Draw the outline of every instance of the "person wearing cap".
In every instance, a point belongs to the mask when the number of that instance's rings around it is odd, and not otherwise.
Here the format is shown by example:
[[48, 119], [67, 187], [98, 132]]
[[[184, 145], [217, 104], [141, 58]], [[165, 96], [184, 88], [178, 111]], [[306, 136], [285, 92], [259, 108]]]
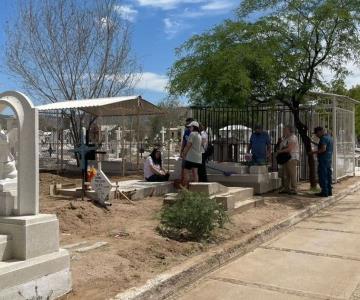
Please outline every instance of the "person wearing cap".
[[317, 151], [311, 151], [310, 154], [317, 154], [318, 160], [318, 171], [319, 183], [321, 190], [321, 192], [315, 195], [322, 197], [332, 196], [332, 167], [333, 145], [333, 141], [332, 137], [328, 134], [326, 134], [324, 129], [319, 126], [314, 129], [314, 134], [319, 138], [318, 149]]
[[270, 155], [271, 151], [271, 143], [270, 138], [267, 132], [263, 131], [262, 126], [260, 125], [256, 125], [255, 128], [255, 132], [251, 134], [250, 143], [248, 147], [248, 152], [249, 154], [251, 150], [252, 156], [252, 163], [255, 165], [262, 165], [266, 164], [267, 160], [267, 159]]
[[182, 183], [184, 187], [188, 187], [190, 181], [190, 177], [192, 177], [192, 182], [198, 182], [198, 168], [200, 168], [202, 163], [202, 139], [199, 127], [199, 123], [193, 120], [188, 126], [191, 133], [190, 134], [185, 147], [182, 152], [182, 157], [184, 161], [184, 177]]

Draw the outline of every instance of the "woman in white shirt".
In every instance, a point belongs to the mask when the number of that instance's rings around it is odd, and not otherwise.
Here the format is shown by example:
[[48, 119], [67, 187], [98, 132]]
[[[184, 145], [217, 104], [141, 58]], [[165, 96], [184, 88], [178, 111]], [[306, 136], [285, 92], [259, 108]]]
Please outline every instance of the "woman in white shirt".
[[189, 128], [191, 132], [186, 145], [182, 153], [182, 157], [185, 161], [184, 166], [184, 179], [182, 183], [184, 187], [188, 187], [190, 181], [190, 177], [192, 177], [192, 182], [199, 182], [198, 175], [198, 168], [201, 167], [202, 161], [202, 139], [199, 127], [199, 122], [193, 121], [189, 124]]
[[168, 181], [170, 175], [163, 169], [162, 164], [161, 152], [158, 148], [154, 148], [149, 157], [145, 160], [144, 165], [144, 179], [150, 182], [159, 182]]

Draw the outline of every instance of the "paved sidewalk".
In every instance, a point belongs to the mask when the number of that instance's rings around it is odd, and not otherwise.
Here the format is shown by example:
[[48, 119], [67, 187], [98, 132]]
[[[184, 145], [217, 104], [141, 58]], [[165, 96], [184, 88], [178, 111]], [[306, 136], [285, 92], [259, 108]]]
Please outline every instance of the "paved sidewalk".
[[349, 299], [360, 299], [360, 191], [345, 198], [333, 206], [298, 224], [292, 229], [253, 251], [203, 278], [197, 285], [178, 298], [182, 300], [295, 300], [326, 299], [332, 300]]

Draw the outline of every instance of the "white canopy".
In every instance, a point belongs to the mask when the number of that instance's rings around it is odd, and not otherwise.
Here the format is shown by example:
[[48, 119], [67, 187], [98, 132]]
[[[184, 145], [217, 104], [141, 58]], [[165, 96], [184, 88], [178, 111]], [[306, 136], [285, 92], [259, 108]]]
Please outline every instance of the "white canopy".
[[109, 116], [116, 116], [149, 115], [162, 114], [161, 109], [156, 106], [148, 101], [141, 98], [141, 96], [127, 96], [123, 97], [100, 98], [94, 99], [75, 100], [52, 103], [44, 105], [38, 106], [37, 107], [39, 111], [61, 110], [74, 109], [79, 109], [89, 113], [96, 116], [100, 116], [104, 117]]
[[220, 131], [251, 131], [251, 128], [247, 127], [243, 125], [228, 125], [228, 126], [221, 128]]

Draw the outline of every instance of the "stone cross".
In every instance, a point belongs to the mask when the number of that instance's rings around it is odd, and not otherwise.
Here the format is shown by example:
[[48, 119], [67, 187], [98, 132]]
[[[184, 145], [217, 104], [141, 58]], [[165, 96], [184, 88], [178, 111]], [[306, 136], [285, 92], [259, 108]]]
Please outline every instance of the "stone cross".
[[165, 137], [166, 131], [164, 127], [162, 127], [162, 130], [160, 132], [162, 136], [162, 141], [161, 139], [163, 146], [165, 142]]

